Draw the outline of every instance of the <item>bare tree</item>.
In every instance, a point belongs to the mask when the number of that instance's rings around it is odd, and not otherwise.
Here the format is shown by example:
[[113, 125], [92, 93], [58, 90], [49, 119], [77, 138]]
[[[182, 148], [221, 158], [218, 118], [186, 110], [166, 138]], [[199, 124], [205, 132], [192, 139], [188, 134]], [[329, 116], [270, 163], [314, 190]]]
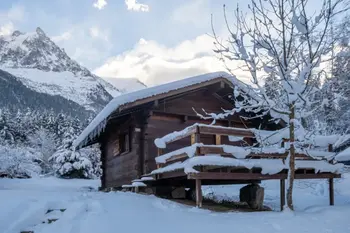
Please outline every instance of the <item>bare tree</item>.
[[[295, 151], [298, 143], [296, 139], [296, 129], [301, 126], [300, 120], [314, 113], [325, 101], [321, 98], [314, 98], [320, 92], [317, 84], [327, 73], [322, 63], [329, 62], [334, 42], [337, 38], [331, 35], [330, 24], [347, 11], [349, 6], [347, 0], [326, 0], [320, 1], [321, 6], [318, 11], [308, 0], [252, 0], [248, 7], [248, 12], [242, 12], [238, 6], [234, 13], [235, 21], [231, 27], [224, 7], [224, 15], [229, 35], [227, 40], [220, 39], [213, 28], [216, 49], [214, 50], [225, 63], [229, 72], [234, 75], [234, 70], [230, 69], [227, 61], [237, 61], [241, 68], [249, 73], [252, 84], [244, 90], [236, 88], [234, 96], [236, 105], [234, 109], [227, 111], [223, 114], [213, 116], [218, 118], [227, 116], [243, 110], [260, 114], [269, 114], [275, 119], [281, 119], [286, 122], [289, 133], [289, 154], [286, 161], [289, 165], [287, 192], [287, 207], [293, 211], [293, 201], [292, 197], [295, 168]], [[267, 94], [264, 84], [264, 77], [274, 75], [274, 85], [281, 89], [272, 96]]]

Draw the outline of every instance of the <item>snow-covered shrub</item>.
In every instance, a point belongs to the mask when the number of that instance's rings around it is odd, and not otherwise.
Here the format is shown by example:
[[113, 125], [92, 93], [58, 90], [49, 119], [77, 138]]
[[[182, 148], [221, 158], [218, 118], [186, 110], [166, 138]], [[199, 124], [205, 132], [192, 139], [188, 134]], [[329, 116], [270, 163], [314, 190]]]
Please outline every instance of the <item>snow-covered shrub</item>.
[[27, 178], [35, 176], [41, 173], [41, 168], [37, 162], [37, 158], [38, 154], [31, 150], [31, 148], [25, 148], [18, 147], [16, 148], [12, 146], [8, 145], [6, 146], [0, 145], [0, 173], [6, 176], [14, 178]]
[[94, 173], [93, 166], [90, 160], [79, 152], [75, 151], [71, 148], [61, 148], [55, 153], [53, 155], [51, 159], [54, 164], [54, 169], [58, 176], [65, 178], [94, 178]]
[[84, 157], [89, 159], [92, 165], [92, 178], [98, 178], [102, 175], [101, 160], [100, 161], [101, 156], [101, 152], [99, 146], [91, 146], [93, 147], [89, 147], [83, 148], [79, 150], [81, 155]]

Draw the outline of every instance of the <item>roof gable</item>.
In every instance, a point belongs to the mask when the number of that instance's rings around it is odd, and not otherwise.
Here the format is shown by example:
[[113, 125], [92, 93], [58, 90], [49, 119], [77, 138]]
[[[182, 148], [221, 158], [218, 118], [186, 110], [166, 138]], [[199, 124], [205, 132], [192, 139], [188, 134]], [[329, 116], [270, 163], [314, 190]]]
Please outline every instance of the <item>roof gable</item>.
[[118, 96], [111, 100], [102, 111], [98, 114], [73, 143], [74, 148], [81, 148], [90, 140], [98, 136], [105, 127], [109, 116], [116, 111], [120, 111], [146, 103], [170, 96], [182, 93], [199, 88], [200, 87], [213, 84], [222, 81], [232, 86], [239, 86], [242, 90], [246, 89], [246, 84], [240, 81], [233, 76], [225, 72], [215, 72], [188, 78], [181, 80], [157, 86], [152, 87], [129, 93]]

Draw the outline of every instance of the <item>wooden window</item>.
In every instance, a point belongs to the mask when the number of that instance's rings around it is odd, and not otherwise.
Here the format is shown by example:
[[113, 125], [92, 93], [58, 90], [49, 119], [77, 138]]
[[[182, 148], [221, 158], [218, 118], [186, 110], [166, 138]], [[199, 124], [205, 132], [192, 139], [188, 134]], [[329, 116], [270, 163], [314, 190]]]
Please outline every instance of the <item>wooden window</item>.
[[119, 135], [116, 141], [115, 142], [114, 151], [114, 155], [116, 156], [127, 153], [131, 151], [130, 134], [129, 132], [125, 132], [120, 134]]
[[120, 153], [126, 153], [130, 151], [129, 138], [129, 133], [124, 133], [119, 135], [119, 143]]

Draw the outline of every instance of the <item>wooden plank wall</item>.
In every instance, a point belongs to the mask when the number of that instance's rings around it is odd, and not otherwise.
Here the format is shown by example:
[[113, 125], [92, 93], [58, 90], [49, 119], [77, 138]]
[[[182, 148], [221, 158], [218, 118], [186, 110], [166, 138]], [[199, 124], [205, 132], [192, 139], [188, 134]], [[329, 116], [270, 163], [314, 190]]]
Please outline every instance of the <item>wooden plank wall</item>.
[[195, 92], [184, 95], [178, 98], [162, 101], [158, 106], [153, 109], [154, 110], [170, 113], [183, 114], [183, 115], [194, 116], [196, 115], [193, 109], [194, 107], [197, 112], [204, 113], [200, 110], [204, 109], [208, 112], [222, 113], [222, 108], [229, 109], [233, 106], [227, 102], [222, 102], [214, 97], [212, 96], [213, 92], [209, 90], [205, 89], [201, 90]]
[[[208, 88], [174, 98], [169, 98], [161, 101], [154, 105], [152, 109], [146, 108], [139, 112], [132, 113], [117, 119], [115, 122], [109, 123], [103, 137], [101, 144], [103, 169], [102, 183], [102, 187], [106, 188], [115, 187], [120, 187], [125, 184], [130, 184], [132, 180], [138, 178], [143, 174], [150, 172], [156, 168], [155, 158], [158, 154], [158, 150], [154, 144], [154, 140], [172, 132], [181, 130], [188, 126], [192, 125], [199, 121], [190, 116], [196, 116], [193, 107], [198, 111], [204, 109], [208, 112], [222, 113], [222, 108], [227, 109], [233, 108], [231, 104], [214, 97], [215, 88], [213, 89]], [[128, 129], [132, 132], [131, 141], [131, 152], [119, 155], [115, 155], [117, 139], [120, 133]], [[190, 137], [170, 144], [162, 153], [166, 153], [190, 145]], [[207, 144], [215, 144], [215, 135], [201, 135], [201, 142]], [[246, 128], [236, 115], [229, 119], [234, 122], [230, 126]], [[238, 143], [229, 142], [228, 137], [221, 137], [221, 143], [233, 145]], [[229, 126], [229, 121], [220, 121], [221, 126]], [[200, 123], [210, 124], [212, 120], [200, 120]], [[149, 111], [156, 113], [149, 116]], [[155, 114], [160, 112], [163, 114]]]
[[[138, 169], [139, 171], [138, 151], [139, 153], [139, 136], [134, 130], [134, 122], [130, 121], [120, 125], [109, 125], [109, 131], [105, 137], [104, 142], [101, 146], [103, 152], [104, 158], [101, 160], [104, 161], [104, 174], [103, 179], [105, 188], [116, 187], [120, 187], [125, 184], [129, 184], [132, 180], [137, 178], [139, 174]], [[120, 132], [124, 132], [129, 130], [131, 133], [130, 140], [131, 138], [131, 150], [130, 152], [117, 155], [115, 150], [118, 139]]]
[[[154, 140], [172, 132], [181, 130], [198, 122], [198, 120], [189, 119], [185, 120], [180, 117], [173, 116], [170, 114], [177, 114], [187, 116], [196, 116], [192, 108], [195, 107], [199, 112], [202, 108], [209, 112], [221, 113], [223, 108], [229, 109], [233, 107], [213, 97], [209, 91], [203, 90], [183, 96], [179, 99], [167, 100], [161, 103], [155, 108], [153, 110], [158, 112], [169, 113], [169, 116], [160, 116], [156, 114], [149, 116], [148, 123], [146, 130], [145, 141], [145, 156], [144, 165], [145, 173], [149, 173], [156, 168], [155, 158], [157, 155], [157, 148], [154, 144]], [[190, 138], [186, 138], [169, 144], [166, 149], [163, 150], [163, 153], [167, 153], [183, 147], [191, 145]], [[201, 142], [205, 144], [215, 144], [215, 136], [207, 135], [201, 135]], [[222, 144], [237, 145], [240, 143], [230, 142], [227, 136], [221, 139]], [[234, 127], [244, 128], [245, 126], [241, 123], [235, 123]], [[221, 121], [221, 126], [229, 126], [229, 121]], [[201, 120], [201, 123], [211, 124], [211, 120]]]

